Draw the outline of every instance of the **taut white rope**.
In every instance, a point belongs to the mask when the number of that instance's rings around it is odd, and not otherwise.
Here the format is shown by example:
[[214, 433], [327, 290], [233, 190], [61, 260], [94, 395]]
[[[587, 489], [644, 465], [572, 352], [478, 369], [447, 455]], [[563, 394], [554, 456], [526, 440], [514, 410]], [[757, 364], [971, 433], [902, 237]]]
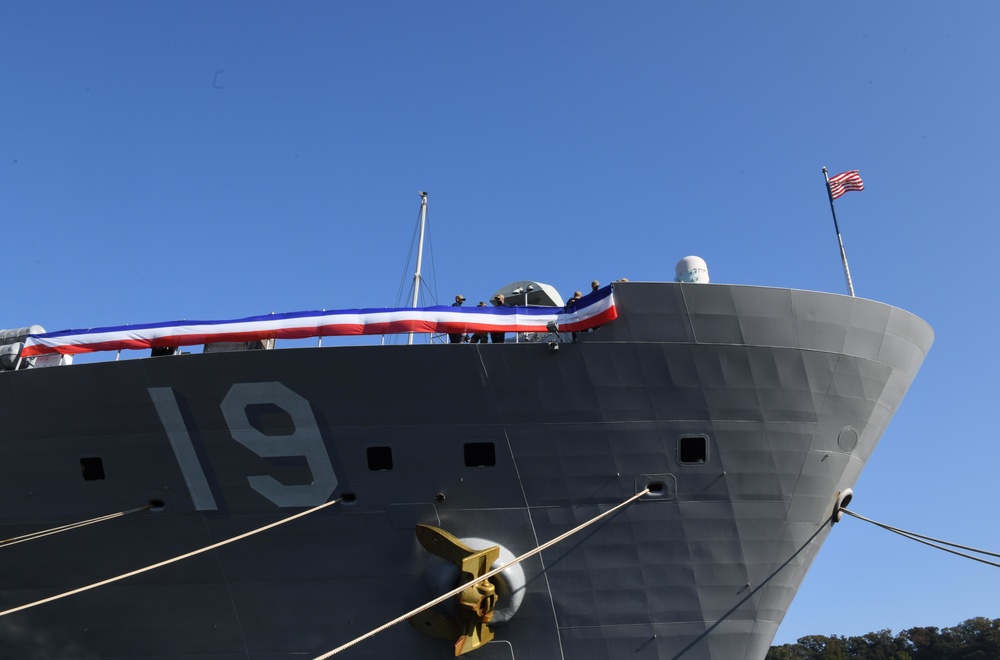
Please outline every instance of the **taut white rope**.
[[141, 507], [102, 516], [84, 521], [80, 521], [49, 529], [31, 533], [24, 535], [0, 541], [0, 548], [5, 547], [59, 533], [73, 529], [109, 520], [152, 508], [152, 505], [146, 505]]
[[199, 554], [207, 552], [278, 526], [313, 513], [339, 502], [342, 498], [338, 498], [275, 522], [188, 553], [108, 579], [69, 591], [0, 612], [0, 617], [56, 600], [60, 599], [99, 587], [165, 566]]
[[315, 660], [324, 660], [365, 640], [444, 601], [460, 593], [466, 589], [503, 571], [509, 566], [517, 564], [543, 551], [549, 547], [575, 534], [601, 519], [610, 515], [650, 492], [648, 487], [623, 502], [576, 527], [505, 564], [500, 566], [469, 582], [460, 586], [417, 608], [343, 645], [315, 658]]
[[894, 527], [862, 516], [845, 508], [841, 508], [840, 511], [861, 520], [925, 545], [965, 558], [992, 566], [1000, 568], [1000, 563], [994, 562], [950, 549], [944, 545], [984, 555], [995, 557], [1000, 557], [1000, 553], [992, 552], [950, 542]]

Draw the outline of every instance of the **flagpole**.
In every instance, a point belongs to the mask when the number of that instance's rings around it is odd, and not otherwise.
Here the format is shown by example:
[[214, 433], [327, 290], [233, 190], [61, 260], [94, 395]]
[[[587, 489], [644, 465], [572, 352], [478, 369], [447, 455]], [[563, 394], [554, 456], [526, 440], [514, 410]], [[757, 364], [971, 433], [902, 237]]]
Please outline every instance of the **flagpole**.
[[830, 204], [831, 211], [837, 237], [848, 290], [850, 295], [854, 297], [855, 295], [847, 260], [846, 255], [835, 212], [834, 203], [827, 169], [824, 165], [822, 169], [826, 183], [826, 187]]

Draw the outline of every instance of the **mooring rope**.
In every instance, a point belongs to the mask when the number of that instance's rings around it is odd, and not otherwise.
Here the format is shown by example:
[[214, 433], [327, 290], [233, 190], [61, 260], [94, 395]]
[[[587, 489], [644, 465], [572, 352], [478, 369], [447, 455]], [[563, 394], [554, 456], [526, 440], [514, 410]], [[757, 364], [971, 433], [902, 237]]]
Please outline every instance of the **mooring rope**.
[[984, 555], [1000, 558], [1000, 554], [954, 543], [915, 533], [872, 520], [842, 507], [839, 511], [909, 539], [952, 554], [992, 566], [1000, 568], [1000, 564], [941, 546], [948, 546]]
[[88, 585], [0, 612], [0, 617], [83, 592], [153, 570], [218, 548], [254, 535], [313, 513], [340, 502], [342, 498], [337, 498], [302, 512], [287, 517], [280, 520], [216, 543], [170, 559]]
[[25, 535], [9, 538], [11, 539], [0, 540], [0, 548], [10, 546], [51, 535], [105, 521], [153, 508], [152, 504], [132, 509], [102, 516], [88, 520], [80, 521], [49, 529], [30, 533]]
[[491, 570], [480, 577], [458, 587], [401, 616], [396, 618], [361, 636], [314, 659], [324, 660], [430, 608], [435, 606], [456, 595], [468, 588], [501, 572], [510, 566], [516, 565], [575, 534], [597, 521], [614, 513], [650, 492], [649, 487], [620, 503], [574, 528], [501, 566]]

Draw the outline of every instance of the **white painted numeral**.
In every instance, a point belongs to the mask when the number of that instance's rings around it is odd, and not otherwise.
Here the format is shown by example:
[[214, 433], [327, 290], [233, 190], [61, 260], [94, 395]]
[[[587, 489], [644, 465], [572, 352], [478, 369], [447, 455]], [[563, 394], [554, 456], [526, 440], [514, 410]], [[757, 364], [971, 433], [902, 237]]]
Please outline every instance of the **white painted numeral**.
[[[248, 481], [253, 489], [280, 507], [304, 507], [315, 506], [327, 501], [337, 487], [338, 481], [311, 408], [308, 401], [279, 382], [234, 384], [220, 406], [233, 438], [261, 457], [304, 456], [314, 479], [311, 484], [285, 485], [270, 476], [248, 476]], [[247, 416], [246, 407], [255, 404], [274, 404], [290, 414], [295, 430], [291, 435], [268, 436], [252, 426]]]
[[[313, 479], [310, 484], [283, 484], [269, 475], [251, 475], [247, 477], [250, 487], [280, 507], [312, 507], [326, 502], [338, 486], [338, 480], [308, 401], [279, 382], [233, 384], [220, 406], [233, 439], [261, 457], [301, 456], [305, 458]], [[156, 387], [148, 390], [175, 455], [196, 510], [217, 510], [218, 507], [178, 405], [175, 392], [169, 387]], [[288, 413], [295, 428], [290, 435], [268, 436], [253, 426], [247, 415], [247, 406], [271, 403]]]

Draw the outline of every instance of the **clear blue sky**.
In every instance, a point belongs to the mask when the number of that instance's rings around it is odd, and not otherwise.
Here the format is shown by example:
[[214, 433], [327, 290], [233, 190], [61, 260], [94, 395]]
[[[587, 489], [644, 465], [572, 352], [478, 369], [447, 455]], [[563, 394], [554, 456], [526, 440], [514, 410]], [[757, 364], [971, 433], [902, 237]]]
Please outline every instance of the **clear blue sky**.
[[[514, 279], [534, 279], [555, 285], [565, 296], [597, 279], [671, 280], [677, 259], [693, 253], [707, 259], [713, 281], [842, 292], [846, 291], [821, 171], [860, 170], [867, 188], [838, 200], [838, 215], [858, 295], [904, 307], [929, 321], [938, 335], [928, 360], [858, 484], [852, 508], [868, 517], [965, 544], [1000, 550], [994, 503], [1000, 442], [993, 414], [999, 376], [996, 258], [1000, 217], [994, 161], [1000, 152], [999, 4], [992, 2], [374, 2], [8, 2], [0, 3], [0, 201], [6, 274], [0, 328], [40, 323], [49, 330], [190, 318], [224, 319], [270, 312], [396, 304], [416, 221], [420, 190], [429, 190], [432, 255], [425, 268], [441, 303], [461, 292], [474, 302]], [[848, 518], [833, 531], [778, 633], [777, 644], [808, 634], [861, 634], [875, 629], [954, 625], [972, 616], [1000, 617], [1000, 570], [951, 557]]]

